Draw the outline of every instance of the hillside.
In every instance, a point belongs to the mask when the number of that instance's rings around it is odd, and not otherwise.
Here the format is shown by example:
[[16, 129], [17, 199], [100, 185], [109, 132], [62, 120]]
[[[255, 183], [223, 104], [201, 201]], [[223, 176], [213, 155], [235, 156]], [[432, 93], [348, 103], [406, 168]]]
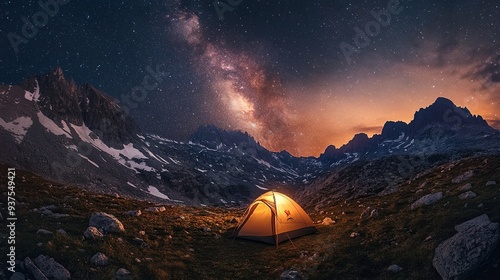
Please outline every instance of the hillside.
[[[433, 167], [401, 184], [396, 192], [383, 196], [361, 197], [355, 200], [336, 199], [316, 205], [303, 201], [306, 210], [317, 223], [319, 233], [302, 237], [280, 244], [278, 248], [264, 244], [231, 238], [231, 233], [237, 223], [233, 219], [239, 219], [245, 208], [211, 207], [195, 207], [164, 205], [165, 212], [149, 212], [144, 210], [154, 205], [149, 202], [89, 192], [76, 187], [51, 182], [30, 173], [16, 170], [16, 193], [18, 222], [16, 232], [17, 243], [16, 252], [19, 260], [29, 257], [33, 259], [42, 254], [53, 258], [70, 272], [72, 279], [112, 279], [119, 268], [125, 268], [136, 279], [277, 279], [286, 270], [293, 268], [305, 279], [440, 279], [432, 264], [435, 247], [455, 234], [454, 226], [485, 213], [494, 222], [500, 222], [500, 207], [498, 201], [500, 194], [500, 156], [472, 156]], [[91, 240], [82, 237], [89, 224], [89, 219], [94, 212], [105, 212], [115, 216], [124, 224], [125, 232], [106, 234], [102, 239]], [[494, 279], [500, 272], [500, 250], [498, 245], [484, 265], [473, 274], [473, 279]], [[443, 192], [443, 198], [436, 203], [411, 210], [410, 205], [425, 194]], [[109, 264], [104, 266], [91, 265], [90, 260], [99, 251], [109, 257]], [[469, 182], [476, 197], [463, 199], [457, 197], [464, 192], [459, 189]], [[367, 207], [374, 207], [379, 214], [372, 217], [359, 217]], [[470, 170], [474, 175], [458, 183], [451, 182]], [[402, 267], [402, 271], [395, 273], [386, 270], [392, 263]], [[142, 216], [132, 216], [124, 213], [131, 210], [142, 210]], [[0, 245], [3, 252], [8, 248], [3, 234]], [[320, 224], [327, 216], [335, 222], [330, 225]], [[6, 218], [6, 204], [1, 204], [2, 215]], [[6, 185], [5, 177], [1, 177], [0, 184]], [[56, 218], [58, 214], [67, 214], [70, 216]], [[40, 228], [53, 233], [46, 235]], [[29, 274], [19, 266], [19, 271]]]

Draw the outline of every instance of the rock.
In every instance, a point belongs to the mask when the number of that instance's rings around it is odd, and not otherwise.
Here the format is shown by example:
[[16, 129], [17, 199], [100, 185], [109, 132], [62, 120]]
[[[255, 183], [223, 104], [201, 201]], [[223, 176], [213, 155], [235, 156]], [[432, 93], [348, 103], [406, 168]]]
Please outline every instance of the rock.
[[141, 210], [131, 210], [126, 212], [125, 213], [125, 214], [131, 216], [135, 216], [137, 217], [141, 215], [142, 214]]
[[135, 237], [132, 241], [137, 244], [141, 246], [142, 247], [146, 247], [147, 245], [147, 243], [142, 239], [136, 237], [136, 239]]
[[87, 239], [94, 240], [99, 239], [104, 237], [104, 234], [97, 228], [93, 226], [89, 226], [84, 233], [84, 237]]
[[45, 210], [55, 210], [58, 208], [54, 205], [49, 205], [45, 206], [40, 207], [40, 209], [39, 210], [43, 212]]
[[204, 227], [203, 230], [205, 232], [211, 232], [211, 228], [209, 227]]
[[71, 276], [69, 271], [63, 266], [54, 260], [54, 259], [44, 255], [39, 255], [38, 257], [34, 259], [35, 264], [39, 267], [42, 272], [50, 279], [57, 280], [67, 280], [71, 279]]
[[302, 279], [302, 277], [299, 271], [293, 268], [286, 270], [281, 273], [280, 278], [282, 280], [298, 280]]
[[485, 207], [484, 206], [484, 205], [485, 204], [481, 203], [476, 207], [481, 208]]
[[487, 224], [491, 223], [490, 219], [489, 219], [488, 215], [484, 214], [472, 219], [467, 221], [461, 224], [455, 226], [455, 230], [458, 232], [460, 232], [468, 229], [472, 227], [478, 227]]
[[488, 181], [486, 184], [486, 186], [496, 185], [496, 181]]
[[66, 231], [63, 229], [58, 229], [56, 232], [57, 234], [62, 235], [67, 235]]
[[471, 178], [474, 174], [472, 170], [470, 170], [452, 179], [452, 183], [460, 183]]
[[228, 222], [235, 224], [233, 223], [238, 223], [238, 219], [234, 218], [233, 218]]
[[121, 268], [117, 270], [115, 274], [115, 279], [118, 280], [131, 280], [133, 279], [130, 271], [129, 271], [124, 268]]
[[92, 256], [90, 260], [90, 261], [92, 265], [101, 266], [105, 266], [109, 264], [109, 258], [104, 254], [100, 252], [99, 252]]
[[425, 205], [429, 205], [434, 203], [440, 200], [443, 196], [442, 192], [437, 192], [439, 193], [434, 193], [426, 195], [422, 197], [416, 201], [411, 205], [411, 210], [416, 209], [420, 207]]
[[474, 273], [489, 256], [496, 247], [499, 240], [499, 224], [491, 222], [486, 214], [473, 219], [456, 226], [458, 233], [441, 243], [435, 250], [433, 261], [433, 265], [443, 279], [465, 279], [474, 274]]
[[137, 263], [141, 263], [141, 260], [138, 258], [134, 258], [134, 261]]
[[114, 216], [103, 212], [99, 212], [92, 214], [92, 215], [89, 222], [89, 226], [93, 226], [104, 231], [105, 233], [112, 232], [121, 232], [125, 231], [123, 224]]
[[145, 211], [152, 212], [165, 212], [166, 210], [167, 209], [163, 206], [159, 206], [161, 207], [149, 207], [145, 209]]
[[387, 271], [395, 273], [399, 272], [403, 270], [403, 268], [395, 264], [392, 265], [387, 268]]
[[467, 191], [471, 189], [472, 189], [472, 185], [471, 183], [467, 183], [467, 184], [462, 186], [457, 189], [460, 191]]
[[145, 236], [144, 235], [146, 234], [145, 231], [141, 230], [140, 232], [139, 230], [139, 235]]
[[10, 280], [24, 280], [26, 279], [24, 274], [19, 272], [15, 272], [11, 277]]
[[0, 211], [0, 222], [3, 221], [3, 217]]
[[352, 232], [350, 235], [351, 238], [354, 238], [360, 235], [358, 232]]
[[52, 236], [53, 234], [53, 232], [43, 229], [39, 229], [36, 234], [38, 235], [36, 236]]
[[69, 214], [53, 213], [53, 214], [49, 216], [52, 218], [56, 218], [54, 219], [69, 217], [71, 216]]
[[26, 257], [24, 260], [24, 265], [27, 271], [33, 276], [35, 280], [48, 280], [48, 279], [44, 274], [33, 262], [29, 257]]
[[463, 199], [467, 199], [474, 198], [477, 196], [474, 192], [470, 191], [467, 191], [467, 192], [460, 194], [458, 197], [463, 200]]
[[41, 214], [46, 216], [50, 216], [54, 213], [50, 210], [46, 209], [46, 210], [41, 211]]
[[322, 222], [322, 225], [326, 225], [327, 226], [335, 223], [335, 221], [334, 221], [329, 217], [325, 217]]

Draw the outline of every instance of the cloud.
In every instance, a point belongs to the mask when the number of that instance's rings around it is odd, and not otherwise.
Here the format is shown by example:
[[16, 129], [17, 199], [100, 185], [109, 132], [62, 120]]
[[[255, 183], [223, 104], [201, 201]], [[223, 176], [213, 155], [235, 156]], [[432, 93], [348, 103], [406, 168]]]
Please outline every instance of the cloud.
[[380, 134], [382, 131], [383, 126], [372, 126], [359, 125], [352, 127], [351, 131], [352, 130], [354, 133], [358, 133], [375, 134]]

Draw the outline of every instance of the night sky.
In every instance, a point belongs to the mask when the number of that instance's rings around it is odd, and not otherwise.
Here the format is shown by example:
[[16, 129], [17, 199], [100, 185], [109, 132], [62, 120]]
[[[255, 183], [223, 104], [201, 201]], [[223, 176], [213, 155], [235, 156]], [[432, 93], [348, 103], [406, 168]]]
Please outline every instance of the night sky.
[[[1, 1], [0, 32], [4, 39], [0, 41], [0, 83], [16, 84], [31, 75], [43, 74], [59, 64], [67, 76], [79, 84], [90, 83], [123, 103], [153, 70], [157, 79], [148, 79], [148, 88], [129, 110], [142, 130], [183, 141], [201, 124], [214, 124], [223, 128], [246, 130], [266, 147], [276, 151], [285, 149], [296, 155], [319, 155], [330, 143], [339, 146], [347, 142], [356, 132], [379, 133], [386, 120], [410, 121], [415, 111], [430, 104], [439, 96], [444, 96], [484, 117], [490, 125], [500, 129], [500, 1], [453, 1], [343, 1], [292, 1], [221, 0], [216, 8], [213, 1], [175, 1], [151, 0], [119, 1], [61, 0], [57, 6], [49, 5], [46, 12], [36, 1]], [[23, 20], [38, 23], [36, 33]]]

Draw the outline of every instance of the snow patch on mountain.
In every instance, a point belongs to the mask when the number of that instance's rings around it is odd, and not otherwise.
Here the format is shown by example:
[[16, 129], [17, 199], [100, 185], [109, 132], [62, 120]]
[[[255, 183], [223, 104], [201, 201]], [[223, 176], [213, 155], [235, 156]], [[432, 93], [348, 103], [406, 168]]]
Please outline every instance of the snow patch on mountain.
[[28, 130], [31, 126], [33, 123], [32, 119], [28, 117], [20, 117], [10, 122], [5, 122], [1, 117], [0, 120], [0, 126], [1, 126], [12, 134], [17, 144], [21, 143]]
[[89, 135], [93, 132], [84, 124], [80, 126], [70, 124], [73, 129], [78, 135], [82, 141], [89, 143], [97, 149], [106, 153], [118, 160], [123, 156], [129, 159], [137, 158], [138, 159], [147, 159], [147, 157], [140, 151], [134, 147], [132, 143], [126, 144], [128, 145], [123, 145], [123, 149], [117, 150], [119, 149], [112, 148], [103, 143], [101, 139], [97, 138], [93, 138]]
[[269, 190], [267, 188], [259, 186], [260, 185], [255, 185], [256, 187], [262, 190]]
[[148, 190], [150, 194], [163, 199], [171, 200], [168, 196], [160, 192], [156, 187], [152, 186], [148, 186]]
[[62, 135], [66, 136], [67, 138], [72, 139], [72, 136], [61, 128], [51, 119], [45, 116], [42, 112], [38, 111], [37, 114], [38, 119], [41, 125], [43, 126], [49, 131], [55, 135], [59, 136]]

